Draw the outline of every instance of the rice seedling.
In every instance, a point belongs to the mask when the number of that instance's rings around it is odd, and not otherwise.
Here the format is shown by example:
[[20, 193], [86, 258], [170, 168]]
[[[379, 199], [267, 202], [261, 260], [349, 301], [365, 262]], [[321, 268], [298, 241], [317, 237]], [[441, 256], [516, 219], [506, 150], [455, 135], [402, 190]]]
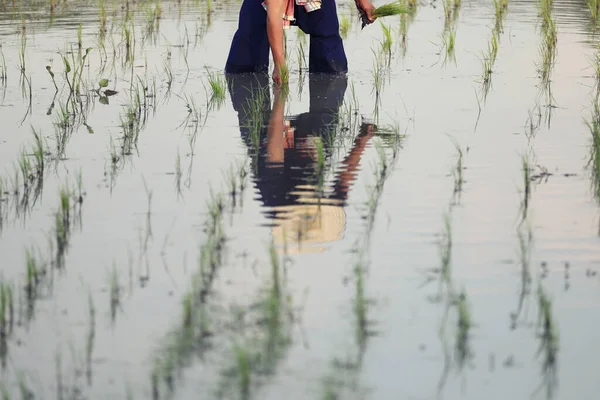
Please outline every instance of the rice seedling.
[[76, 30], [77, 36], [77, 41], [78, 49], [81, 50], [82, 48], [82, 34], [83, 28], [81, 23], [80, 23], [77, 28], [77, 32]]
[[452, 0], [443, 0], [442, 2], [446, 26], [448, 26], [451, 19], [453, 7], [452, 6]]
[[531, 194], [531, 172], [533, 168], [532, 156], [530, 152], [527, 152], [521, 155], [521, 166], [523, 190], [522, 195], [521, 206], [522, 220], [526, 220]]
[[455, 48], [456, 28], [451, 28], [444, 31], [442, 38], [445, 51], [444, 64], [449, 60], [456, 64]]
[[122, 36], [124, 44], [125, 50], [125, 54], [124, 65], [128, 65], [129, 63], [133, 64], [135, 56], [135, 42], [134, 25], [131, 20], [130, 24], [124, 23], [122, 27]]
[[242, 347], [237, 344], [234, 348], [234, 351], [236, 358], [238, 373], [238, 378], [240, 397], [242, 399], [249, 399], [251, 379], [250, 372], [250, 362], [248, 352]]
[[373, 51], [374, 57], [372, 73], [373, 83], [373, 91], [375, 95], [375, 108], [374, 113], [376, 121], [378, 118], [378, 114], [380, 98], [384, 83], [384, 73], [383, 69], [382, 60], [379, 54]]
[[43, 180], [44, 173], [45, 169], [45, 156], [46, 152], [45, 147], [40, 134], [32, 127], [31, 129], [35, 139], [35, 144], [31, 151], [34, 159], [34, 168], [35, 174], [38, 180]]
[[545, 386], [547, 398], [552, 398], [552, 396], [557, 384], [557, 375], [559, 344], [559, 336], [552, 309], [552, 302], [540, 283], [537, 290], [539, 311], [538, 316], [538, 327], [541, 331], [538, 335], [540, 342], [537, 355], [542, 357], [541, 365], [542, 367], [542, 382], [541, 386]]
[[532, 281], [531, 268], [530, 266], [534, 241], [533, 234], [530, 224], [525, 228], [519, 228], [517, 232], [518, 244], [518, 262], [520, 269], [520, 285], [518, 305], [516, 311], [511, 313], [511, 328], [516, 329], [519, 317], [524, 307], [526, 298], [530, 294], [530, 290]]
[[347, 15], [342, 15], [342, 16], [339, 23], [340, 27], [340, 35], [344, 41], [347, 37], [350, 27], [351, 23], [350, 20]]
[[27, 249], [25, 257], [26, 263], [26, 280], [25, 291], [27, 296], [28, 302], [33, 303], [37, 297], [38, 287], [43, 273], [42, 266], [38, 264], [38, 261], [33, 253], [32, 249]]
[[488, 44], [488, 52], [487, 54], [491, 64], [492, 66], [495, 62], [497, 57], [498, 49], [498, 36], [494, 33], [491, 38]]
[[538, 71], [540, 75], [540, 80], [543, 88], [549, 87], [551, 74], [556, 60], [556, 53], [557, 35], [556, 24], [554, 20], [548, 19], [542, 31], [543, 33], [542, 42], [539, 49], [541, 61], [538, 65]]
[[6, 60], [1, 44], [0, 46], [0, 55], [1, 59], [0, 70], [0, 82], [4, 88], [5, 86], [6, 88], [7, 80], [7, 67]]
[[218, 108], [222, 105], [226, 98], [227, 92], [227, 88], [225, 79], [222, 75], [217, 72], [211, 72], [206, 66], [205, 68], [207, 72], [208, 80], [210, 91], [210, 95], [209, 104], [216, 104]]
[[181, 195], [182, 197], [181, 183], [182, 175], [181, 160], [179, 152], [177, 154], [175, 165], [175, 183], [178, 196], [178, 199]]
[[[482, 71], [480, 81], [480, 89], [482, 93], [482, 97], [485, 102], [490, 89], [492, 84], [492, 74], [493, 72], [492, 67], [493, 65], [490, 59], [485, 56], [481, 58]], [[478, 102], [479, 104], [479, 97]]]
[[20, 50], [18, 55], [19, 57], [19, 61], [18, 68], [21, 73], [21, 78], [25, 77], [26, 71], [26, 52], [27, 38], [24, 32], [21, 36], [21, 43]]
[[267, 121], [266, 109], [268, 108], [267, 104], [268, 100], [268, 88], [259, 86], [248, 88], [251, 94], [248, 99], [244, 107], [244, 113], [248, 116], [245, 127], [249, 130], [250, 143], [254, 151], [254, 155], [258, 156], [258, 150], [260, 146], [261, 133]]
[[71, 197], [68, 188], [62, 187], [59, 189], [60, 201], [60, 206], [58, 210], [55, 214], [55, 221], [54, 234], [56, 249], [55, 261], [54, 262], [56, 267], [60, 269], [64, 267], [65, 256], [68, 249], [71, 226], [71, 218], [70, 220], [71, 210], [70, 199]]
[[472, 321], [470, 309], [467, 300], [467, 296], [464, 290], [458, 296], [456, 307], [458, 315], [457, 324], [457, 328], [455, 348], [455, 359], [458, 367], [461, 371], [465, 364], [472, 356], [472, 350], [470, 346], [470, 332], [472, 328]]
[[383, 37], [381, 41], [381, 52], [386, 55], [387, 63], [388, 68], [391, 65], [392, 51], [393, 40], [390, 27], [380, 22], [381, 27], [382, 29]]
[[464, 168], [463, 163], [463, 151], [461, 147], [457, 141], [453, 138], [451, 138], [454, 146], [457, 153], [457, 158], [455, 166], [452, 169], [452, 174], [454, 181], [454, 187], [453, 196], [459, 203], [463, 187], [464, 182], [463, 173]]
[[495, 17], [494, 30], [494, 34], [499, 34], [503, 32], [504, 17], [508, 8], [508, 0], [494, 0]]
[[13, 291], [12, 286], [3, 280], [0, 280], [0, 342], [5, 342], [7, 338], [12, 332], [13, 326], [15, 322], [15, 309]]
[[400, 1], [394, 1], [396, 2], [389, 3], [375, 8], [372, 12], [373, 17], [377, 18], [381, 18], [389, 16], [393, 16], [401, 14], [404, 14], [409, 12], [408, 8], [406, 4]]
[[446, 285], [449, 293], [453, 293], [452, 286], [452, 273], [451, 269], [453, 244], [452, 227], [452, 223], [450, 214], [446, 214], [444, 217], [444, 226], [438, 246], [440, 257], [440, 278], [441, 276], [440, 285], [440, 293], [442, 290], [442, 285]]
[[538, 7], [540, 11], [540, 15], [542, 19], [542, 30], [545, 30], [547, 25], [551, 20], [551, 16], [553, 9], [553, 0], [539, 0], [538, 5]]
[[598, 18], [600, 14], [600, 1], [596, 0], [586, 0], [586, 3], [588, 7], [590, 12], [590, 16], [593, 22], [596, 23], [598, 22]]
[[99, 0], [99, 10], [98, 8], [99, 13], [100, 33], [100, 37], [103, 37], [104, 34], [107, 30], [107, 19], [106, 4], [106, 0]]
[[119, 280], [119, 275], [116, 267], [116, 263], [113, 262], [112, 270], [111, 271], [109, 281], [109, 296], [110, 308], [111, 320], [113, 324], [116, 320], [116, 316], [117, 310], [121, 304], [121, 288]]

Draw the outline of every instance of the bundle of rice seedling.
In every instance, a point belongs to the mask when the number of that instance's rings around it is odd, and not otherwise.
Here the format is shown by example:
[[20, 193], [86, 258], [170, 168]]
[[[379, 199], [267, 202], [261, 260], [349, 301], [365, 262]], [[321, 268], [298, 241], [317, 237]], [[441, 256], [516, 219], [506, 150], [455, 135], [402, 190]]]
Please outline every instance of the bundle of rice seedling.
[[[396, 1], [391, 3], [383, 5], [377, 8], [372, 11], [372, 16], [378, 18], [397, 15], [409, 12], [408, 6], [403, 2], [399, 1]], [[364, 28], [369, 22], [368, 18], [365, 12], [359, 8], [359, 11], [362, 22], [362, 28]]]
[[397, 1], [375, 8], [372, 12], [373, 17], [379, 18], [401, 14], [409, 12], [408, 7], [403, 2]]

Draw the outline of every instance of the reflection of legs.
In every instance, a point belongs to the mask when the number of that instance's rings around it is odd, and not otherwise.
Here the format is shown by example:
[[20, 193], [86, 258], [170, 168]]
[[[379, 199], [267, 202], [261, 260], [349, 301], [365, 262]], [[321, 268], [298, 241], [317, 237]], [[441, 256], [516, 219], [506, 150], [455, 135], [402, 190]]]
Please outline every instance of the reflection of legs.
[[301, 125], [300, 130], [304, 132], [312, 132], [321, 134], [326, 133], [330, 133], [336, 129], [338, 111], [343, 101], [347, 85], [347, 77], [343, 75], [317, 74], [310, 74], [309, 79], [310, 104], [309, 112], [298, 116], [297, 124]]
[[310, 74], [309, 81], [310, 107], [310, 111], [330, 111], [336, 114], [343, 101], [347, 86], [347, 77], [344, 75], [338, 75], [334, 76], [321, 74]]
[[238, 114], [239, 125], [243, 140], [248, 141], [250, 127], [260, 125], [261, 128], [267, 120], [270, 112], [270, 103], [269, 78], [267, 74], [260, 73], [258, 74], [227, 74], [226, 76], [229, 92], [234, 109]]
[[266, 13], [261, 4], [261, 0], [244, 0], [239, 13], [239, 25], [232, 42], [225, 69], [227, 73], [263, 72], [268, 71], [269, 59], [269, 45], [266, 27]]
[[310, 35], [309, 71], [317, 73], [343, 73], [348, 71], [347, 60], [344, 50], [342, 39], [339, 33], [339, 24], [335, 2], [334, 0], [322, 1], [322, 9], [311, 12], [307, 12], [303, 7], [296, 7], [296, 13], [297, 25], [305, 32]]

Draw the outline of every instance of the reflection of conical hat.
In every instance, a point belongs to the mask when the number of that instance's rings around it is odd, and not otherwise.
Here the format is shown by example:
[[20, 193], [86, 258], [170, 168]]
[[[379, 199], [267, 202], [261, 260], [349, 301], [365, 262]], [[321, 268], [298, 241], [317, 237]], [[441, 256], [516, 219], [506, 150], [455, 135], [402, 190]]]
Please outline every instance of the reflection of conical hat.
[[319, 199], [312, 196], [302, 196], [302, 194], [314, 194], [314, 187], [301, 187], [297, 194], [301, 195], [298, 204], [276, 207], [272, 208], [277, 214], [277, 219], [272, 230], [272, 234], [275, 244], [279, 250], [285, 247], [288, 253], [312, 253], [326, 250], [325, 244], [340, 240], [343, 236], [346, 219], [345, 211], [340, 202], [327, 199]]

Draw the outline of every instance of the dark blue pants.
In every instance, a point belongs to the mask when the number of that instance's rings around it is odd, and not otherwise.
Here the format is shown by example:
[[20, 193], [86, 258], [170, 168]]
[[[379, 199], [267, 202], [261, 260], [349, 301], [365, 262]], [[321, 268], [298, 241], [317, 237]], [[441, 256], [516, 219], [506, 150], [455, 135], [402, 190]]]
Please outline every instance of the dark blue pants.
[[[310, 36], [309, 65], [309, 71], [315, 73], [347, 73], [347, 61], [339, 31], [339, 23], [334, 0], [323, 0], [322, 8], [308, 13], [303, 6], [295, 5], [295, 16], [296, 20], [294, 24]], [[244, 0], [240, 11], [238, 29], [234, 36], [225, 69], [229, 73], [268, 72], [270, 48], [266, 29], [267, 13], [261, 4], [263, 0]]]

